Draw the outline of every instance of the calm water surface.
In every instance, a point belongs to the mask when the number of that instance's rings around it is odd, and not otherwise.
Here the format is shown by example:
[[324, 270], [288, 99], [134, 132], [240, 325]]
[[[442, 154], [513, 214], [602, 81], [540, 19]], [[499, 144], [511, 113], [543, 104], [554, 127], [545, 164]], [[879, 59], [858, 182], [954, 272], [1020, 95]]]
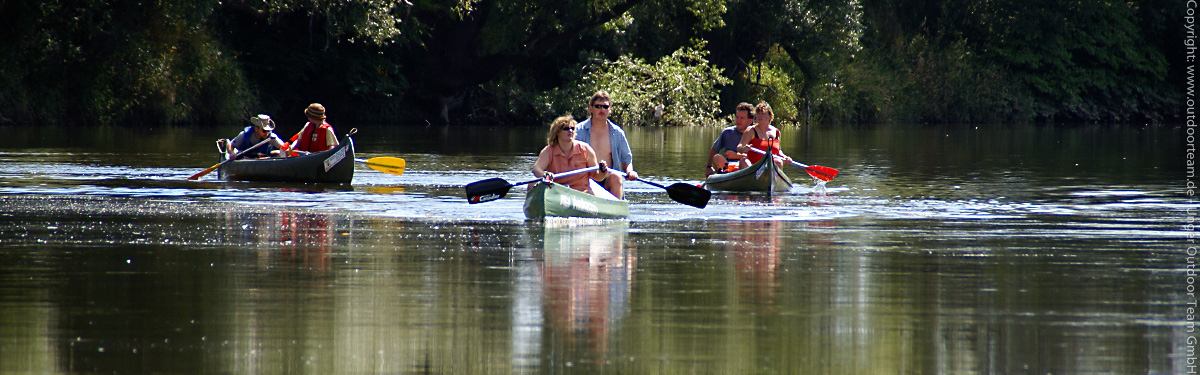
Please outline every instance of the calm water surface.
[[[796, 168], [786, 170], [798, 183], [788, 195], [775, 197], [717, 193], [705, 210], [673, 203], [661, 190], [645, 184], [628, 183], [633, 216], [621, 221], [571, 220], [525, 221], [520, 209], [525, 189], [515, 187], [506, 200], [468, 206], [461, 186], [493, 176], [523, 182], [546, 137], [542, 128], [360, 126], [356, 141], [359, 157], [396, 156], [407, 160], [402, 177], [358, 167], [352, 186], [254, 184], [184, 179], [216, 162], [214, 139], [239, 130], [0, 128], [9, 138], [0, 140], [0, 373], [435, 373], [968, 374], [1183, 373], [1186, 365], [1185, 211], [1200, 206], [1183, 195], [1182, 130], [1170, 127], [906, 126], [785, 129], [783, 149], [799, 161], [838, 168], [842, 173], [821, 191]], [[643, 177], [662, 183], [699, 182], [706, 150], [719, 128], [629, 128], [637, 168]]]

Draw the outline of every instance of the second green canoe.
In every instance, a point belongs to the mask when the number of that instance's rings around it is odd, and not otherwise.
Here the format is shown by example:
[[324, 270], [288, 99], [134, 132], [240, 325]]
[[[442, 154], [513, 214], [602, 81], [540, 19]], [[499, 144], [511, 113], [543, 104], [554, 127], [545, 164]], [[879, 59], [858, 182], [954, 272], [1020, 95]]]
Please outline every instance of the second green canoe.
[[[630, 214], [628, 201], [617, 199], [609, 194], [606, 198], [579, 191], [562, 184], [554, 183], [539, 182], [527, 192], [523, 211], [528, 219], [540, 219], [546, 217], [575, 217], [598, 218], [627, 218]], [[608, 192], [601, 187], [593, 183], [592, 189], [603, 194]]]
[[756, 163], [746, 168], [727, 173], [714, 174], [707, 177], [704, 184], [707, 189], [714, 190], [745, 192], [763, 192], [770, 194], [776, 192], [785, 192], [791, 189], [793, 181], [774, 163], [768, 162], [772, 158], [764, 157]]

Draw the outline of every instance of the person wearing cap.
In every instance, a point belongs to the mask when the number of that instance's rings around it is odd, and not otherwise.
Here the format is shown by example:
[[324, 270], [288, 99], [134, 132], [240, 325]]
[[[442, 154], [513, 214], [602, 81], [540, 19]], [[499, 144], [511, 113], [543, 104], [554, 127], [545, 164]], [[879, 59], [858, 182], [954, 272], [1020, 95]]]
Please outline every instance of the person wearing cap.
[[231, 141], [226, 144], [227, 158], [231, 158], [241, 150], [245, 150], [258, 144], [265, 140], [270, 139], [271, 141], [250, 150], [242, 154], [240, 158], [258, 158], [271, 156], [273, 150], [286, 150], [289, 145], [273, 132], [275, 125], [272, 119], [268, 115], [260, 114], [250, 118], [251, 126], [246, 127], [243, 131]]
[[312, 152], [319, 152], [333, 149], [339, 145], [338, 141], [332, 126], [326, 121], [325, 111], [325, 107], [318, 103], [312, 103], [305, 109], [305, 115], [308, 120], [301, 129], [302, 130], [290, 139], [295, 151]]

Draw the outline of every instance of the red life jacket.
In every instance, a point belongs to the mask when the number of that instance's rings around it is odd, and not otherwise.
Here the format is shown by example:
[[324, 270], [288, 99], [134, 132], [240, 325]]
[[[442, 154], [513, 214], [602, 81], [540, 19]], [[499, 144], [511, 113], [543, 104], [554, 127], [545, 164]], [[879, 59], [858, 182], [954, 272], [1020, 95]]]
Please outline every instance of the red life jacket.
[[295, 150], [311, 152], [319, 152], [331, 149], [328, 145], [327, 135], [332, 126], [323, 120], [322, 124], [315, 128], [311, 126], [311, 123], [306, 123], [301, 132], [291, 139], [296, 146]]
[[[780, 143], [778, 136], [778, 132], [774, 139], [768, 140], [762, 139], [758, 137], [757, 129], [753, 129], [755, 132], [755, 137], [750, 141], [750, 146], [756, 148], [765, 152], [769, 152], [780, 156], [782, 153], [779, 147]], [[765, 155], [752, 151], [746, 154], [751, 164], [758, 162]]]

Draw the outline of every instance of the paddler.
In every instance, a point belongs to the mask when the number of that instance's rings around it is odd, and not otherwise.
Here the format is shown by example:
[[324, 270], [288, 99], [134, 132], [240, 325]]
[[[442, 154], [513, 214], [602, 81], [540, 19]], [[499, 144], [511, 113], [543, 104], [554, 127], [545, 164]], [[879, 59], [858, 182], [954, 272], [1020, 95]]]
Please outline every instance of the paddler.
[[246, 127], [242, 132], [231, 141], [222, 143], [229, 159], [241, 151], [258, 144], [264, 140], [271, 139], [268, 143], [261, 145], [242, 154], [240, 158], [258, 158], [272, 156], [276, 150], [286, 150], [289, 145], [273, 132], [275, 124], [269, 115], [260, 114], [250, 118], [251, 126]]
[[[769, 104], [764, 101], [755, 106], [754, 118], [756, 125], [748, 129], [743, 135], [741, 141], [737, 147], [738, 152], [745, 153], [751, 164], [758, 162], [764, 155], [750, 150], [751, 147], [778, 155], [782, 155], [780, 148], [780, 133], [778, 129], [771, 125], [773, 118], [773, 112]], [[775, 159], [776, 164], [781, 167], [783, 163], [792, 163], [791, 158], [784, 155], [779, 159]]]
[[712, 146], [708, 156], [708, 164], [705, 171], [705, 177], [715, 173], [723, 173], [735, 171], [749, 166], [745, 153], [738, 152], [738, 147], [745, 132], [754, 121], [754, 106], [743, 101], [736, 106], [734, 126], [729, 126], [722, 131]]
[[307, 122], [303, 125], [301, 130], [295, 135], [291, 139], [296, 151], [312, 153], [320, 152], [330, 150], [338, 146], [339, 142], [336, 136], [332, 125], [327, 122], [326, 117], [326, 109], [321, 103], [313, 103], [308, 106], [304, 112]]
[[[623, 129], [609, 119], [613, 105], [610, 95], [604, 91], [598, 91], [588, 100], [589, 119], [579, 123], [575, 136], [577, 140], [587, 143], [593, 148], [597, 157], [616, 169], [625, 173], [625, 180], [638, 180], [638, 174], [634, 171], [632, 154], [630, 146]], [[619, 175], [611, 178], [606, 178], [601, 184], [615, 196], [619, 199], [623, 199], [623, 180]]]
[[576, 140], [577, 124], [573, 117], [568, 115], [557, 118], [552, 122], [547, 139], [548, 144], [540, 153], [532, 169], [534, 176], [541, 178], [548, 182], [554, 181], [554, 174], [600, 165], [600, 169], [591, 173], [568, 176], [557, 180], [556, 182], [584, 192], [592, 193], [588, 178], [601, 182], [608, 178], [610, 174], [607, 169], [606, 162], [597, 159], [596, 153], [589, 144]]

